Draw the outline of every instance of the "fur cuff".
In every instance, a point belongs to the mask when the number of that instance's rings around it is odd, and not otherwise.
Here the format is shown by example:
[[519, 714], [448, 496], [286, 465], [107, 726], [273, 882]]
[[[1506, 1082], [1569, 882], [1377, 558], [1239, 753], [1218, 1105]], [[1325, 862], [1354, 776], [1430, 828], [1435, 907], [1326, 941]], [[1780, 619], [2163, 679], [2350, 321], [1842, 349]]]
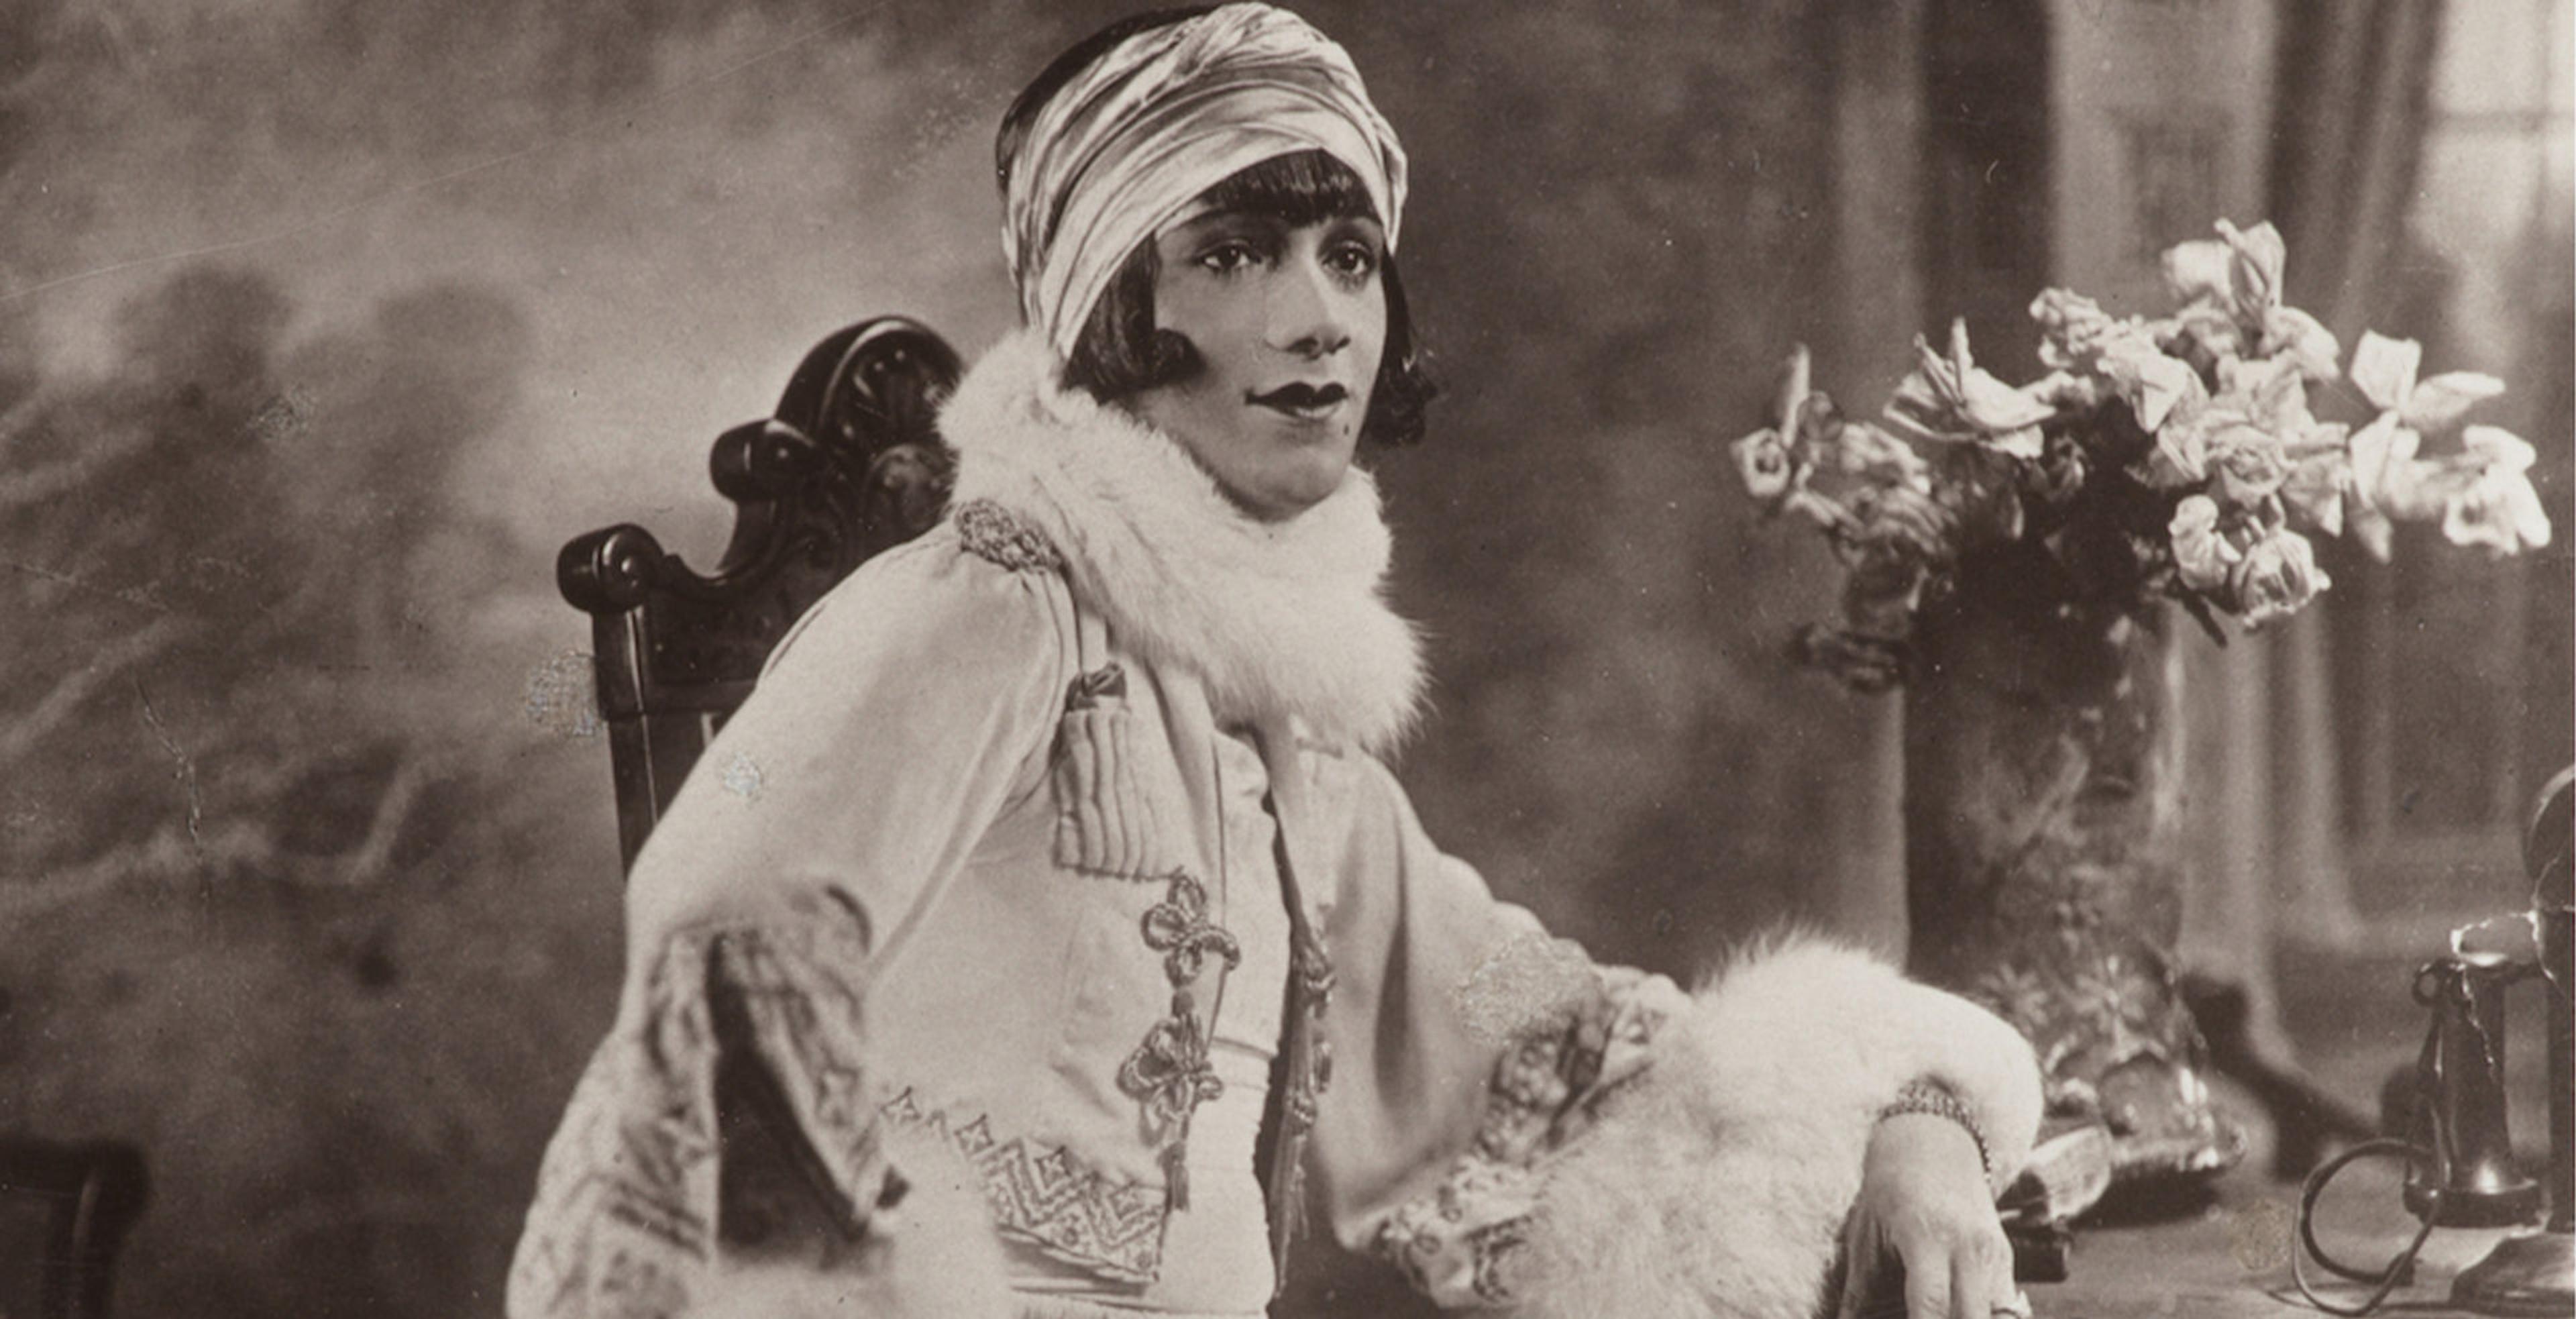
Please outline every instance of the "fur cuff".
[[1910, 982], [1867, 954], [1817, 942], [1791, 939], [1747, 956], [1695, 996], [1695, 1010], [1659, 1033], [1652, 1068], [1608, 1098], [1598, 1127], [1545, 1167], [1547, 1183], [1513, 1266], [1514, 1313], [1527, 1316], [1701, 1315], [1748, 1319], [1802, 1319], [1816, 1311], [1847, 1213], [1860, 1187], [1862, 1158], [1880, 1110], [1913, 1079], [1936, 1078], [1975, 1108], [1992, 1144], [1994, 1187], [2007, 1184], [2027, 1157], [2042, 1108], [2037, 1067], [2028, 1045], [2007, 1024], [1960, 998]]

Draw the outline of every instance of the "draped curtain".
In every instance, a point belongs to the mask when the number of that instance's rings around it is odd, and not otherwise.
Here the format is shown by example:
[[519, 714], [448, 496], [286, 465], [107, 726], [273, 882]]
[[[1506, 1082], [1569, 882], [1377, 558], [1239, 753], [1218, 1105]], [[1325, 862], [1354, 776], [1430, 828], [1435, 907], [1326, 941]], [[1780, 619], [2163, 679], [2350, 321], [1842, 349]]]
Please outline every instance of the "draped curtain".
[[[2349, 348], [2374, 320], [2388, 325], [2400, 283], [2387, 277], [2402, 244], [2429, 110], [2429, 88], [2446, 6], [2424, 0], [2308, 0], [2288, 6], [2281, 47], [2281, 95], [2272, 168], [2273, 211], [2300, 263], [2286, 274], [2289, 298], [2318, 315]], [[2274, 840], [2286, 915], [2280, 933], [2331, 944], [2347, 942], [2359, 933], [2338, 838], [2340, 794], [2324, 644], [2330, 612], [2282, 635], [2269, 658], [2275, 701], [2274, 779], [2284, 797]]]
[[[2239, 636], [2226, 650], [2189, 646], [2190, 742], [2197, 850], [2183, 955], [2197, 970], [2244, 986], [2254, 999], [2257, 1043], [2286, 1054], [2274, 993], [2271, 952], [2278, 939], [2348, 947], [2361, 935], [2339, 842], [2342, 798], [2325, 646], [2335, 597], [2331, 591], [2316, 606], [2275, 632]], [[2384, 277], [2401, 243], [2427, 118], [2428, 94], [2444, 6], [2431, 0], [2284, 0], [2279, 13], [2273, 147], [2269, 169], [2270, 215], [2288, 243], [2287, 301], [2317, 314], [2349, 350], [2369, 324], [2386, 324], [2397, 281]]]

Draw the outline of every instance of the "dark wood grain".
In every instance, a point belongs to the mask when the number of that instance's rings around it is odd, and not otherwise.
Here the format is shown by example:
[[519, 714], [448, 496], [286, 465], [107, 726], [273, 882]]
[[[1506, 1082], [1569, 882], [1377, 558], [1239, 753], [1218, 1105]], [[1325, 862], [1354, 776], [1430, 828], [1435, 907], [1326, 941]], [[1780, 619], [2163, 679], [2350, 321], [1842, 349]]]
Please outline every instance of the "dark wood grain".
[[882, 317], [847, 326], [822, 340], [797, 366], [772, 417], [732, 428], [716, 438], [709, 461], [713, 486], [737, 508], [732, 538], [711, 572], [697, 572], [639, 525], [621, 524], [574, 537], [559, 553], [556, 580], [565, 599], [592, 617], [600, 713], [609, 733], [622, 859], [628, 867], [715, 730], [746, 697], [771, 649], [804, 611], [867, 558], [928, 529], [943, 510], [954, 461], [934, 430], [936, 409], [957, 383], [961, 360], [941, 336], [906, 318]]

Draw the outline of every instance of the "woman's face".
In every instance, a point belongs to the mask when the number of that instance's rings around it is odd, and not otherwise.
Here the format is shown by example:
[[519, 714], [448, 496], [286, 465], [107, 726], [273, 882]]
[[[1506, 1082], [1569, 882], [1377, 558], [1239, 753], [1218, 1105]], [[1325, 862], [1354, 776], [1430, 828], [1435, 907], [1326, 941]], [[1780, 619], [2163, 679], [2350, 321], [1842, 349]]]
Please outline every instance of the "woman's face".
[[1377, 374], [1386, 333], [1386, 302], [1379, 274], [1384, 254], [1384, 231], [1373, 218], [1338, 218], [1301, 226], [1258, 213], [1224, 211], [1188, 219], [1156, 237], [1159, 268], [1154, 294], [1157, 327], [1184, 335], [1196, 350], [1203, 368], [1183, 381], [1143, 391], [1127, 406], [1183, 445], [1239, 505], [1267, 521], [1291, 518], [1335, 492], [1347, 473]]

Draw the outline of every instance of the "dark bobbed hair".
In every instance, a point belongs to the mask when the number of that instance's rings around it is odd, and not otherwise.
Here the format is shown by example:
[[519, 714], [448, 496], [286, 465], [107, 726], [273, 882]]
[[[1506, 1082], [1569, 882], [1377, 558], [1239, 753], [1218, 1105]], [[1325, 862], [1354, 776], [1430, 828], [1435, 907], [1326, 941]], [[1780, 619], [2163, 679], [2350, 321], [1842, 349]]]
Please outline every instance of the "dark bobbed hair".
[[[1103, 403], [1116, 403], [1146, 390], [1187, 380], [1203, 368], [1200, 357], [1184, 335], [1156, 327], [1154, 291], [1160, 263], [1150, 237], [1128, 255], [1089, 313], [1064, 372], [1064, 385], [1082, 389]], [[1382, 220], [1357, 173], [1327, 152], [1311, 150], [1266, 159], [1225, 178], [1197, 199], [1208, 208], [1263, 215], [1297, 228], [1344, 217]], [[1421, 361], [1397, 264], [1390, 252], [1379, 269], [1387, 316], [1386, 338], [1360, 438], [1392, 447], [1416, 443], [1425, 433], [1428, 406], [1439, 390]], [[1083, 70], [1128, 37], [1205, 14], [1213, 5], [1142, 13], [1112, 24], [1067, 50], [1026, 86], [1005, 113], [996, 142], [996, 180], [1006, 187], [1009, 165], [1023, 148], [1039, 108]]]

